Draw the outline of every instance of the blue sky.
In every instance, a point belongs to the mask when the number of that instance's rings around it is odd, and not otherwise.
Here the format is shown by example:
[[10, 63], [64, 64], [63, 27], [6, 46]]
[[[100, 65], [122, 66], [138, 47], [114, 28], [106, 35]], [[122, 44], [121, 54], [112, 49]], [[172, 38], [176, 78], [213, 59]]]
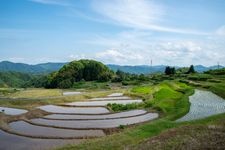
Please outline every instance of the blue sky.
[[187, 66], [191, 64], [202, 64], [208, 66], [219, 63], [225, 65], [225, 0], [188, 0], [184, 1], [172, 0], [0, 0], [0, 60], [7, 60], [15, 62], [22, 62], [32, 64], [47, 62], [65, 62], [85, 58], [98, 60], [108, 64], [134, 65], [149, 64], [152, 58], [154, 66], [162, 64], [166, 65]]

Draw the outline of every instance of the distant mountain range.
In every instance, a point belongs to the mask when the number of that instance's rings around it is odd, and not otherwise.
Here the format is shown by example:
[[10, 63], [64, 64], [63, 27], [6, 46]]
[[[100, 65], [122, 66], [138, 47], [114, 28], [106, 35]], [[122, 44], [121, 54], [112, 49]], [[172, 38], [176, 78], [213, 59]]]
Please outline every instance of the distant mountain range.
[[152, 66], [143, 65], [133, 66], [123, 66], [111, 64], [108, 64], [110, 65], [106, 65], [112, 70], [115, 71], [120, 70], [124, 72], [126, 72], [134, 74], [146, 74], [151, 73], [162, 72], [164, 71], [166, 66], [162, 65], [154, 66], [150, 67]]
[[64, 65], [67, 63], [44, 63], [35, 65], [31, 65], [22, 63], [15, 63], [7, 61], [3, 61], [1, 62], [0, 63], [0, 71], [4, 72], [7, 71], [12, 71], [26, 73], [32, 73], [37, 74], [44, 73], [48, 73], [58, 70]]
[[[106, 65], [114, 71], [117, 71], [118, 69], [122, 71], [130, 73], [141, 74], [141, 73], [144, 74], [160, 72], [164, 72], [166, 65], [151, 66], [144, 65], [134, 66], [124, 66], [109, 64], [111, 65]], [[196, 65], [195, 67], [194, 65], [195, 71], [199, 72], [203, 72], [211, 69], [214, 70], [212, 69], [217, 69], [218, 67], [218, 66], [212, 66], [208, 67], [201, 65]], [[219, 66], [219, 69], [220, 68], [224, 68], [224, 66]], [[175, 68], [177, 69], [181, 67], [176, 66]]]
[[[39, 64], [35, 65], [31, 65], [23, 63], [15, 63], [7, 61], [3, 61], [1, 62], [0, 63], [0, 70], [1, 72], [12, 71], [26, 73], [40, 74], [44, 73], [48, 73], [59, 70], [63, 65], [68, 64], [66, 63], [51, 63], [53, 62]], [[166, 66], [165, 65], [151, 66], [144, 65], [132, 66], [123, 66], [119, 65], [109, 64], [108, 67], [114, 71], [120, 70], [126, 72], [130, 73], [139, 74], [143, 73], [144, 74], [160, 72], [164, 72]], [[195, 69], [198, 72], [203, 72], [212, 69], [217, 69], [218, 67], [218, 66], [215, 66], [208, 67], [201, 65], [197, 65], [196, 64]], [[219, 65], [219, 68], [223, 68], [225, 66], [220, 66]], [[180, 68], [178, 67], [177, 67], [175, 68]]]

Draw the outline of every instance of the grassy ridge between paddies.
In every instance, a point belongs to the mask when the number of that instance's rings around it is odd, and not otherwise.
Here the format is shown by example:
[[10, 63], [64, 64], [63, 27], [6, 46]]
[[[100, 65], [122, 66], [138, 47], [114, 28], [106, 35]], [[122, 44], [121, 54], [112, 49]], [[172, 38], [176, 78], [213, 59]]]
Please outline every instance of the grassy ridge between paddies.
[[62, 90], [58, 89], [42, 89], [38, 88], [40, 89], [34, 88], [36, 89], [28, 89], [19, 91], [14, 93], [8, 96], [11, 98], [40, 98], [51, 97], [62, 96]]
[[[190, 87], [182, 83], [169, 81], [153, 86], [148, 87], [152, 89], [158, 89], [154, 93], [146, 92], [142, 94], [141, 86], [139, 90], [130, 90], [135, 91], [134, 95], [138, 95], [140, 94], [144, 97], [150, 97], [149, 94], [153, 94], [153, 99], [145, 99], [145, 103], [147, 104], [151, 103], [150, 107], [157, 108], [163, 112], [164, 117], [160, 119], [154, 121], [148, 122], [128, 128], [125, 128], [122, 132], [113, 134], [109, 136], [97, 139], [88, 140], [78, 145], [69, 145], [58, 149], [61, 150], [66, 150], [83, 149], [90, 150], [88, 149], [99, 150], [103, 149], [112, 150], [117, 150], [124, 149], [128, 146], [133, 146], [137, 145], [142, 141], [150, 137], [155, 136], [159, 134], [163, 131], [180, 126], [171, 120], [180, 116], [188, 112], [189, 108], [188, 96], [193, 93], [193, 89]], [[146, 91], [146, 86], [144, 86], [142, 90]]]
[[[63, 103], [79, 101], [85, 100], [96, 97], [103, 97], [115, 92], [123, 92], [126, 90], [122, 89], [108, 90], [86, 91], [80, 95], [78, 95], [62, 96], [62, 90], [58, 89], [28, 89], [22, 90], [23, 89], [20, 90], [15, 92], [11, 94], [8, 94], [0, 99], [0, 106], [11, 107], [15, 108], [32, 109], [39, 106], [51, 104], [63, 104]], [[70, 91], [73, 89], [69, 89]]]
[[[195, 86], [199, 88], [203, 88], [213, 92], [214, 93], [220, 96], [225, 99], [225, 75], [214, 75], [213, 73], [211, 74], [201, 74], [197, 73], [199, 74], [192, 74], [187, 76], [187, 78], [184, 78], [180, 80], [185, 82], [183, 83], [187, 83], [193, 86]], [[224, 69], [220, 69], [218, 70], [214, 70], [216, 71], [215, 72], [224, 73]], [[214, 72], [213, 70], [209, 71], [207, 73]]]
[[209, 87], [209, 90], [218, 95], [225, 99], [225, 83], [214, 83], [213, 85]]
[[176, 119], [182, 116], [188, 112], [190, 104], [188, 100], [188, 96], [193, 94], [193, 92], [194, 92], [192, 88], [183, 83], [178, 82], [174, 81], [166, 81], [154, 86], [150, 85], [145, 85], [132, 88], [127, 94], [131, 96], [135, 96], [140, 97], [145, 101], [142, 103], [134, 103], [125, 105], [119, 104], [109, 104], [108, 107], [110, 110], [115, 111], [115, 112], [128, 110], [133, 109], [138, 109], [143, 108], [152, 109], [152, 108], [161, 112], [165, 115], [171, 119]]

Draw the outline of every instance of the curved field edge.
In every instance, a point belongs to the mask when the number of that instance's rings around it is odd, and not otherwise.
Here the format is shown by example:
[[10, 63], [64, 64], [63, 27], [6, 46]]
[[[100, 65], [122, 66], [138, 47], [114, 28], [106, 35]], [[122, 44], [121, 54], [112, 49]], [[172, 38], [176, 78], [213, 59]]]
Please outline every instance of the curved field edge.
[[[136, 125], [132, 127], [123, 129], [121, 132], [110, 135], [109, 136], [97, 139], [89, 140], [77, 145], [70, 145], [57, 149], [60, 150], [88, 149], [99, 150], [104, 149], [111, 150], [124, 149], [132, 144], [134, 146], [147, 139], [154, 136], [159, 135], [163, 131], [165, 131], [169, 129], [178, 127], [181, 124], [171, 121], [186, 114], [189, 110], [190, 104], [188, 100], [188, 96], [192, 95], [194, 93], [194, 89], [182, 83], [176, 82], [167, 82], [169, 81], [156, 85], [158, 87], [148, 87], [151, 88], [157, 88], [154, 93], [148, 92], [143, 92], [147, 95], [142, 95], [145, 99], [145, 103], [150, 104], [151, 107], [159, 110], [162, 114], [163, 118], [150, 122], [145, 123], [140, 125]], [[142, 90], [139, 89], [135, 91], [141, 91], [140, 93], [133, 93], [136, 95], [143, 94]], [[147, 99], [147, 98], [151, 97], [147, 94], [152, 94], [152, 97], [153, 98]], [[146, 90], [146, 87], [143, 88]]]

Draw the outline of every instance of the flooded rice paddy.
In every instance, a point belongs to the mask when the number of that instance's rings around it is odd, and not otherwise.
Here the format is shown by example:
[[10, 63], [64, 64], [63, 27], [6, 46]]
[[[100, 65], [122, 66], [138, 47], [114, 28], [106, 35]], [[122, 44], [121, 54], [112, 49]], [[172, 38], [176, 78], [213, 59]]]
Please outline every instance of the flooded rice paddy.
[[1, 112], [7, 115], [18, 115], [23, 114], [29, 111], [26, 111], [28, 110], [14, 108], [2, 107], [0, 107], [0, 112]]
[[200, 90], [195, 90], [195, 91], [194, 95], [190, 96], [189, 99], [189, 100], [191, 104], [189, 112], [186, 115], [176, 121], [187, 121], [204, 118], [207, 117], [225, 112], [225, 100], [222, 98], [212, 93], [212, 92]]
[[128, 100], [132, 99], [129, 97], [123, 96], [120, 96], [116, 97], [109, 97], [97, 98], [93, 98], [89, 100], [98, 101], [102, 101], [109, 100], [107, 101], [112, 100]]
[[66, 104], [66, 105], [75, 106], [107, 106], [107, 104], [114, 104], [112, 103], [121, 104], [125, 104], [123, 105], [127, 104], [136, 103], [140, 103], [144, 101], [140, 100], [104, 100], [104, 101], [102, 100], [100, 101], [92, 101], [78, 102], [74, 102]]
[[51, 138], [77, 138], [94, 137], [98, 137], [103, 136], [105, 135], [103, 131], [101, 130], [71, 130], [65, 129], [53, 128], [38, 126], [33, 125], [23, 121], [16, 121], [18, 122], [13, 122], [9, 124], [9, 126], [13, 131], [22, 135], [30, 136], [32, 137]]
[[147, 121], [152, 120], [158, 118], [158, 114], [156, 113], [148, 113], [143, 115], [126, 118], [113, 119], [101, 120], [72, 120], [74, 121], [68, 120], [50, 120], [41, 118], [37, 119], [31, 119], [31, 122], [34, 124], [49, 126], [66, 128], [77, 129], [97, 129], [114, 128], [118, 127], [121, 125], [130, 125]]
[[78, 95], [83, 93], [80, 92], [71, 92], [67, 91], [69, 92], [63, 92], [63, 96]]
[[109, 97], [118, 97], [123, 96], [123, 93], [113, 93], [109, 95], [107, 96]]
[[93, 108], [88, 107], [84, 108], [86, 107], [67, 107], [52, 105], [44, 105], [46, 106], [37, 107], [47, 112], [54, 113], [71, 114], [100, 114], [109, 113], [109, 110], [103, 107], [91, 107]]
[[132, 111], [127, 111], [123, 112], [115, 113], [103, 115], [72, 115], [58, 114], [54, 114], [48, 115], [44, 117], [45, 119], [66, 120], [86, 120], [90, 119], [89, 120], [93, 119], [94, 120], [101, 119], [105, 119], [122, 118], [134, 116], [141, 115], [147, 113], [145, 110], [130, 110]]
[[56, 148], [62, 146], [66, 144], [76, 144], [81, 142], [83, 140], [79, 139], [68, 140], [54, 139], [39, 139], [31, 138], [20, 136], [14, 134], [10, 134], [1, 130], [0, 131], [0, 150], [47, 150]]

